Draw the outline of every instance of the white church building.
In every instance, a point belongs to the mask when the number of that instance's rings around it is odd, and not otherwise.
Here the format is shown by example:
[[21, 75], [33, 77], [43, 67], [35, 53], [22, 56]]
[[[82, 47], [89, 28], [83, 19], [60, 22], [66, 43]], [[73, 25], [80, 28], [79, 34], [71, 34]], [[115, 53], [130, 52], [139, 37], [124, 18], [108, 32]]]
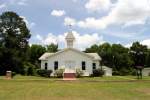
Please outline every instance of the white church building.
[[40, 61], [41, 59], [41, 69], [53, 70], [51, 71], [53, 71], [52, 76], [54, 72], [58, 69], [62, 69], [62, 68], [66, 70], [66, 69], [70, 69], [76, 71], [74, 70], [78, 69], [82, 70], [84, 74], [82, 75], [85, 76], [90, 76], [88, 75], [92, 74], [93, 69], [99, 68], [100, 66], [101, 57], [96, 53], [85, 53], [79, 50], [74, 48], [73, 46], [75, 39], [75, 38], [72, 32], [68, 32], [68, 33], [65, 38], [67, 45], [67, 47], [55, 53], [49, 53], [47, 52], [42, 55], [39, 59]]

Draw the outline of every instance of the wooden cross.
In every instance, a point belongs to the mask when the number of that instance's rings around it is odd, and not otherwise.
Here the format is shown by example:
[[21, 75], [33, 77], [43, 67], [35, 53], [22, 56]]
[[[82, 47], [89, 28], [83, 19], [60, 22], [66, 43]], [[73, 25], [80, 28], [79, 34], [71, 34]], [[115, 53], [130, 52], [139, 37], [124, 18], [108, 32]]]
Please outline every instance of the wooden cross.
[[69, 27], [69, 31], [72, 31], [72, 26], [74, 25], [70, 24], [67, 26]]

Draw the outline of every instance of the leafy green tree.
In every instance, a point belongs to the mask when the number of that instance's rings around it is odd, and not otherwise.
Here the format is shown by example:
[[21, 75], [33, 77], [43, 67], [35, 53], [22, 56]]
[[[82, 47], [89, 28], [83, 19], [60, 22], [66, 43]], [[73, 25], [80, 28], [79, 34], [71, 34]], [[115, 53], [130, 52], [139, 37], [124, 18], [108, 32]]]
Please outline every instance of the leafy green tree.
[[127, 48], [126, 48], [120, 44], [112, 44], [112, 49], [113, 53], [116, 52], [120, 54], [123, 53], [128, 53], [129, 49]]
[[39, 68], [40, 66], [40, 61], [38, 60], [40, 56], [41, 56], [46, 52], [57, 52], [58, 50], [58, 45], [52, 44], [45, 46], [47, 47], [40, 45], [35, 44], [31, 45], [31, 47], [29, 49], [30, 60], [29, 60], [32, 64], [36, 66], [36, 68]]
[[120, 44], [114, 44], [112, 45], [113, 59], [113, 63], [114, 67], [113, 65], [115, 71], [116, 69], [118, 71], [124, 69], [130, 69], [133, 63], [128, 52], [129, 52], [129, 49], [124, 47]]
[[101, 45], [100, 44], [98, 53], [102, 58], [102, 64], [107, 66], [112, 67], [113, 63], [112, 59], [113, 59], [112, 51], [111, 46], [109, 43], [105, 43]]
[[38, 67], [40, 62], [39, 62], [38, 58], [44, 53], [46, 52], [46, 48], [41, 45], [38, 45], [35, 44], [31, 45], [31, 46], [29, 50], [30, 56], [30, 62], [36, 66]]
[[46, 46], [47, 50], [47, 52], [57, 52], [58, 50], [58, 45], [56, 45], [52, 43], [52, 44]]
[[86, 48], [85, 51], [86, 53], [90, 53], [95, 52], [99, 54], [102, 58], [102, 64], [105, 65], [113, 67], [111, 66], [112, 64], [112, 56], [111, 45], [109, 43], [105, 43], [101, 45], [99, 45], [99, 46], [95, 44], [90, 47], [91, 48]]
[[5, 12], [0, 15], [0, 49], [1, 51], [0, 64], [1, 62], [0, 67], [1, 74], [3, 74], [7, 71], [5, 70], [10, 70], [14, 71], [18, 73], [23, 73], [23, 62], [27, 60], [26, 57], [27, 55], [28, 41], [31, 35], [30, 36], [30, 32], [27, 27], [25, 22], [24, 21], [20, 16], [13, 12]]
[[89, 48], [86, 49], [85, 52], [97, 52], [102, 58], [102, 64], [113, 68], [113, 71], [117, 71], [118, 74], [121, 75], [129, 74], [133, 68], [134, 67], [131, 67], [133, 63], [133, 62], [128, 52], [130, 51], [128, 50], [130, 49], [126, 48], [120, 44], [114, 44], [110, 45], [109, 43], [104, 43], [104, 44], [97, 46], [99, 45], [93, 45]]
[[130, 54], [132, 58], [132, 59], [134, 62], [134, 66], [140, 66], [138, 65], [142, 66], [140, 65], [144, 66], [145, 62], [145, 60], [148, 48], [147, 50], [147, 46], [143, 45], [138, 42], [134, 42], [130, 48]]
[[150, 67], [150, 51], [149, 49], [146, 55], [146, 62], [145, 63], [146, 67]]
[[27, 75], [30, 76], [30, 75], [33, 76], [34, 75], [34, 71], [33, 67], [29, 67], [27, 70]]
[[99, 46], [95, 44], [93, 45], [89, 48], [86, 48], [85, 52], [90, 53], [94, 52], [98, 52], [99, 50]]
[[104, 65], [111, 66], [112, 64], [112, 58], [111, 45], [109, 43], [105, 43], [101, 45], [99, 45], [99, 46], [95, 44], [90, 47], [85, 49], [85, 52], [88, 53], [96, 52], [97, 53], [102, 57], [102, 63], [101, 61], [102, 65]]

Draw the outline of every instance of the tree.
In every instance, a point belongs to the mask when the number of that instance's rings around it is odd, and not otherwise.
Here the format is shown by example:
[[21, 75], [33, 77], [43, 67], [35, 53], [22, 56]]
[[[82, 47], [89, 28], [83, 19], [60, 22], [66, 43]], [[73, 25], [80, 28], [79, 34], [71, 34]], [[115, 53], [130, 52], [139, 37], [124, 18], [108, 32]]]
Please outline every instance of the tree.
[[134, 62], [134, 66], [140, 66], [138, 65], [143, 66], [144, 66], [145, 62], [145, 60], [147, 52], [147, 46], [143, 45], [138, 42], [134, 42], [130, 48], [130, 54], [132, 58], [132, 59]]
[[33, 44], [30, 48], [29, 50], [30, 54], [30, 62], [35, 65], [38, 66], [39, 66], [39, 62], [40, 63], [38, 59], [42, 54], [46, 52], [46, 48], [41, 45], [39, 45]]
[[119, 71], [124, 70], [130, 70], [133, 63], [128, 52], [129, 52], [129, 49], [124, 47], [120, 44], [114, 44], [112, 45], [113, 59], [113, 66], [114, 64], [113, 68], [114, 66], [113, 70]]
[[31, 35], [30, 36], [30, 32], [27, 27], [25, 22], [24, 21], [20, 16], [13, 12], [5, 12], [0, 15], [0, 53], [1, 51], [0, 58], [0, 68], [1, 74], [4, 74], [6, 70], [10, 70], [14, 71], [18, 73], [23, 73], [23, 64], [25, 60], [26, 62], [27, 51], [28, 45], [28, 41]]
[[109, 43], [105, 43], [101, 45], [99, 45], [99, 46], [95, 44], [90, 47], [91, 48], [86, 48], [85, 52], [88, 53], [96, 52], [97, 53], [102, 57], [102, 64], [111, 67], [109, 66], [113, 67], [111, 66], [112, 64], [112, 56], [111, 45]]
[[112, 67], [113, 63], [112, 65], [113, 61], [112, 63], [113, 56], [112, 55], [111, 45], [109, 43], [105, 43], [101, 45], [100, 44], [98, 53], [102, 58], [102, 64], [107, 66]]
[[41, 56], [46, 52], [57, 52], [58, 50], [58, 45], [52, 44], [45, 46], [47, 47], [40, 45], [35, 44], [31, 45], [31, 47], [29, 49], [30, 60], [29, 60], [32, 64], [36, 66], [36, 68], [39, 68], [40, 64], [40, 61], [38, 60], [40, 56]]
[[90, 53], [94, 52], [98, 52], [99, 50], [99, 46], [95, 44], [93, 45], [89, 48], [86, 48], [85, 52]]
[[150, 67], [150, 51], [149, 49], [146, 55], [146, 62], [145, 63], [146, 67]]
[[47, 45], [47, 52], [57, 52], [58, 50], [58, 45], [56, 45], [52, 43], [53, 44]]
[[118, 74], [123, 75], [129, 74], [133, 68], [131, 67], [133, 63], [133, 62], [128, 52], [130, 51], [128, 50], [130, 49], [126, 48], [120, 44], [114, 44], [110, 45], [109, 43], [104, 43], [104, 44], [97, 46], [99, 45], [92, 45], [91, 47], [86, 49], [85, 52], [97, 52], [102, 58], [102, 64], [112, 68], [114, 72], [115, 70]]

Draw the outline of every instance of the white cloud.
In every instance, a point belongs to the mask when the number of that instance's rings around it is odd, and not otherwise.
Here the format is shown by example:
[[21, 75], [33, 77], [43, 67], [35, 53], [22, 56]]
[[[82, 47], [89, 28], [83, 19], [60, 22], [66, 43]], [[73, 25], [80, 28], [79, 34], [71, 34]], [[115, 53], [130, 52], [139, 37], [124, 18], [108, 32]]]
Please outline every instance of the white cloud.
[[26, 24], [30, 24], [29, 23], [25, 16], [21, 16], [19, 17], [23, 18], [23, 19]]
[[116, 37], [127, 39], [136, 39], [139, 35], [139, 33], [135, 33], [125, 32], [108, 32], [110, 33], [106, 33], [104, 34], [110, 35]]
[[65, 15], [65, 11], [63, 10], [53, 10], [51, 13], [52, 17], [53, 16], [59, 17]]
[[5, 4], [8, 6], [11, 5], [15, 5], [24, 6], [28, 5], [27, 2], [29, 0], [5, 0]]
[[149, 47], [147, 48], [150, 48], [150, 39], [146, 39], [140, 42], [140, 43]]
[[43, 44], [47, 45], [45, 44], [51, 44], [52, 43], [57, 44], [58, 42], [59, 37], [58, 39], [58, 37], [51, 33], [49, 33], [47, 37], [43, 40]]
[[107, 25], [116, 23], [126, 25], [124, 26], [128, 26], [138, 24], [144, 24], [148, 17], [150, 17], [150, 4], [147, 2], [150, 1], [150, 0], [119, 0], [118, 3], [117, 3], [115, 8], [113, 9], [112, 10], [109, 14], [105, 19], [111, 20], [111, 22], [106, 24]]
[[87, 11], [95, 11], [108, 10], [111, 6], [111, 1], [109, 0], [90, 0], [85, 4], [85, 8], [89, 10]]
[[19, 17], [23, 18], [24, 21], [28, 27], [29, 28], [31, 29], [32, 28], [37, 24], [33, 22], [29, 22], [26, 17], [22, 16]]
[[43, 39], [41, 35], [38, 34], [35, 36], [37, 40], [43, 41]]
[[[106, 27], [104, 22], [105, 21], [100, 19], [96, 19], [93, 17], [88, 17], [90, 18], [86, 18], [86, 19], [82, 21], [78, 21], [76, 25], [79, 27], [83, 28], [87, 28], [98, 29], [102, 29]], [[103, 22], [102, 23], [102, 21], [103, 21]]]
[[76, 20], [72, 18], [68, 17], [67, 16], [64, 20], [64, 25], [67, 25], [65, 26], [72, 24], [70, 25], [75, 25], [76, 24]]
[[[74, 45], [74, 47], [78, 49], [83, 50], [88, 47], [89, 47], [94, 44], [97, 44], [104, 43], [103, 38], [102, 36], [101, 36], [97, 33], [90, 34], [86, 34], [82, 35], [78, 33], [75, 31], [73, 31], [73, 33], [76, 39]], [[47, 45], [52, 43], [57, 44], [64, 44], [66, 48], [66, 45], [65, 36], [68, 34], [66, 33], [59, 35], [55, 35], [51, 33], [49, 33], [45, 38], [40, 35], [36, 35], [36, 39], [41, 42], [38, 42], [44, 45]]]
[[0, 7], [0, 9], [6, 8], [7, 7], [6, 4], [1, 4]]
[[78, 1], [76, 0], [71, 0], [75, 3]]
[[130, 48], [132, 45], [132, 43], [129, 43], [125, 45], [126, 48]]
[[37, 23], [32, 22], [29, 24], [29, 28], [33, 28], [36, 24]]
[[52, 43], [57, 44], [61, 42], [63, 42], [63, 44], [65, 40], [64, 36], [65, 38], [64, 34], [62, 35], [55, 35], [52, 33], [47, 33], [49, 34], [45, 37], [42, 36], [38, 34], [34, 37], [39, 41], [37, 42], [43, 45], [47, 45]]
[[77, 26], [84, 28], [100, 29], [104, 29], [108, 27], [110, 25], [123, 25], [124, 27], [134, 25], [141, 24], [145, 24], [148, 18], [149, 20], [150, 16], [150, 0], [118, 0], [118, 2], [114, 4], [114, 6], [108, 14], [108, 15], [102, 17], [98, 19], [97, 19], [93, 17], [87, 18], [84, 20], [79, 21], [77, 22]]
[[22, 6], [26, 6], [27, 5], [26, 1], [27, 3], [27, 0], [19, 0], [17, 3], [17, 4]]
[[[150, 48], [150, 39], [144, 39], [146, 40], [142, 40], [140, 43], [140, 44], [145, 45], [149, 48]], [[125, 47], [130, 48], [132, 45], [132, 43], [128, 43], [130, 44], [126, 44]]]
[[74, 31], [74, 33], [73, 31], [75, 38], [76, 36], [75, 47], [77, 48], [81, 48], [79, 49], [83, 50], [88, 47], [89, 47], [94, 44], [99, 44], [104, 43], [103, 39], [104, 38], [97, 33], [89, 34], [80, 35], [79, 33], [78, 33]]

